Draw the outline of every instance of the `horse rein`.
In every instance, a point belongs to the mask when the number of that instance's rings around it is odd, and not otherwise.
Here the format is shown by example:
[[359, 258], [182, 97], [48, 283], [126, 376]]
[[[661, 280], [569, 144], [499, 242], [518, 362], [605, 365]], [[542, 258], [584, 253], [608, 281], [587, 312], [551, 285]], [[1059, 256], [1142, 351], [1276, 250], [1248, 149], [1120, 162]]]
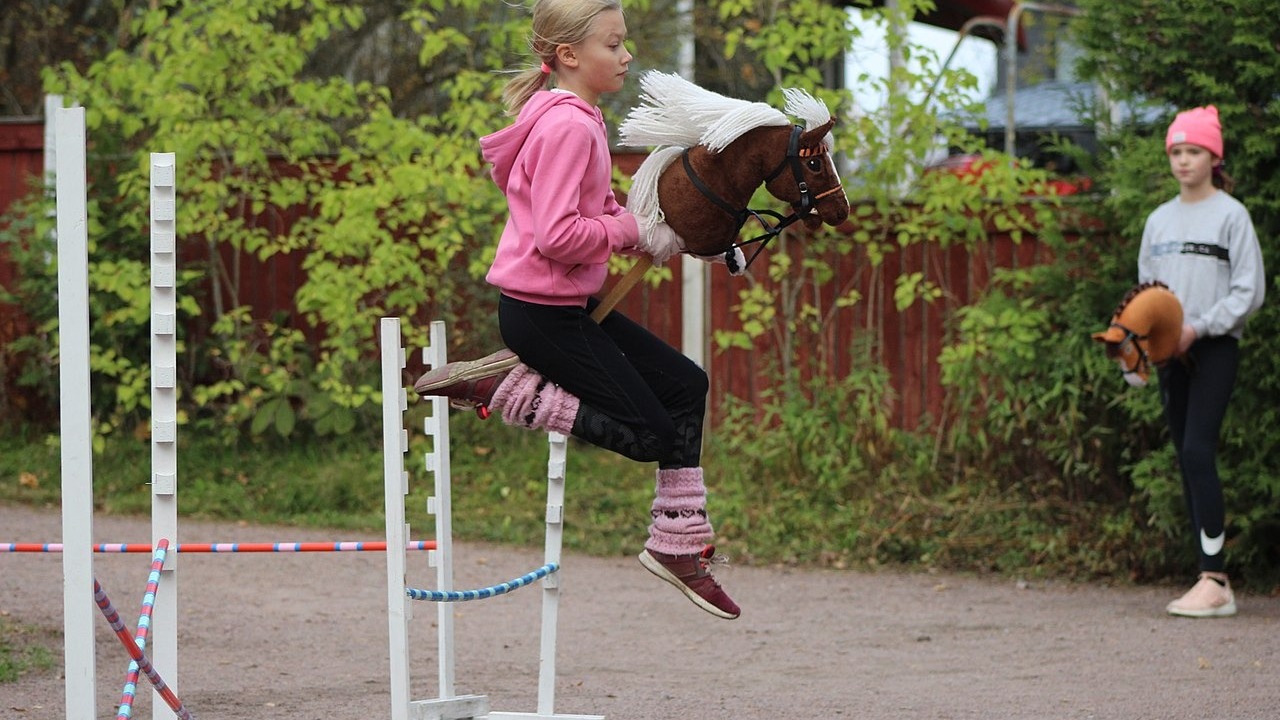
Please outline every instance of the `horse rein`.
[[[729, 249], [759, 242], [759, 246], [746, 261], [746, 268], [751, 265], [770, 240], [780, 235], [783, 230], [809, 213], [818, 201], [843, 190], [839, 182], [833, 187], [816, 195], [812, 194], [804, 179], [801, 159], [828, 152], [824, 144], [820, 151], [806, 150], [799, 147], [799, 141], [805, 129], [799, 125], [793, 125], [786, 154], [775, 169], [762, 181], [766, 184], [774, 179], [786, 168], [790, 166], [800, 193], [800, 203], [791, 203], [794, 212], [785, 217], [773, 210], [753, 210], [747, 207], [736, 209], [712, 190], [696, 173], [689, 159], [689, 148], [680, 155], [684, 171], [695, 188], [709, 201], [730, 215], [736, 222], [734, 234], [738, 233], [749, 218], [754, 217], [765, 230], [764, 234], [740, 243], [733, 243]], [[762, 215], [769, 215], [776, 223], [771, 225]]]

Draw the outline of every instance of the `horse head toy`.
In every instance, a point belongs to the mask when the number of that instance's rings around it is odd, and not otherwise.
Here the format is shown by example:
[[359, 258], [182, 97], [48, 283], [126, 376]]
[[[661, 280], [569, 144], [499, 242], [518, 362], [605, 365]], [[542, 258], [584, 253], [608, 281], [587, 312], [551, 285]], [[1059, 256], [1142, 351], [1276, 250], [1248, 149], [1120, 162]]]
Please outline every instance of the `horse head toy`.
[[[631, 111], [619, 128], [623, 146], [657, 146], [636, 170], [627, 209], [650, 224], [665, 222], [684, 242], [683, 251], [705, 257], [724, 257], [727, 265], [740, 258], [739, 234], [746, 221], [755, 217], [766, 230], [766, 235], [747, 242], [771, 239], [797, 220], [814, 231], [824, 224], [835, 226], [845, 221], [850, 208], [831, 154], [834, 120], [825, 103], [800, 89], [784, 89], [785, 112], [763, 103], [732, 99], [701, 88], [675, 75], [650, 71], [641, 78], [642, 104]], [[452, 369], [430, 371], [415, 382], [415, 392], [427, 396], [481, 366], [485, 372], [515, 365], [519, 360], [509, 349]], [[642, 256], [591, 312], [592, 319], [600, 323], [652, 265], [652, 256]], [[748, 203], [762, 183], [772, 196], [791, 205], [792, 213], [786, 217], [769, 210], [749, 210]], [[482, 418], [489, 416], [487, 407], [475, 406]], [[745, 259], [742, 266], [729, 269], [740, 273], [751, 262]], [[752, 261], [764, 247], [763, 242], [751, 257]], [[798, 117], [804, 124], [793, 123], [789, 116]]]
[[1183, 312], [1180, 302], [1164, 283], [1157, 281], [1137, 285], [1128, 291], [1114, 312], [1107, 330], [1092, 334], [1093, 340], [1104, 343], [1107, 357], [1116, 360], [1125, 379], [1132, 386], [1141, 387], [1146, 385], [1152, 367], [1159, 367], [1175, 356], [1182, 330]]
[[[797, 220], [810, 229], [843, 223], [850, 209], [831, 154], [833, 118], [825, 103], [800, 89], [784, 89], [785, 112], [766, 104], [729, 98], [699, 87], [674, 74], [651, 71], [641, 77], [641, 104], [632, 110], [618, 128], [622, 145], [657, 147], [636, 171], [627, 207], [638, 216], [666, 222], [685, 242], [685, 251], [700, 256], [721, 255], [745, 244], [738, 242], [740, 230], [749, 219], [756, 218], [766, 230], [766, 241]], [[789, 204], [794, 212], [785, 218], [774, 212], [748, 209], [749, 200], [761, 184], [776, 198]], [[793, 124], [790, 115], [799, 118], [804, 124]], [[772, 225], [763, 216], [771, 216], [777, 223]]]

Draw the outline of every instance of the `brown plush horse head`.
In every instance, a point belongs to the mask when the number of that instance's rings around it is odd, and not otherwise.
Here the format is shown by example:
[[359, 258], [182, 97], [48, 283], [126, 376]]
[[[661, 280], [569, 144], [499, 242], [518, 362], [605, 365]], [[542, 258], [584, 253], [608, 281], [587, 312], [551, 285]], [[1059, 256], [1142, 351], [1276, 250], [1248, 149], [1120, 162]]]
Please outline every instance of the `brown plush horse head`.
[[1114, 312], [1108, 329], [1091, 335], [1094, 340], [1104, 343], [1107, 357], [1116, 360], [1126, 380], [1133, 386], [1145, 386], [1152, 366], [1160, 367], [1175, 355], [1182, 330], [1183, 312], [1180, 302], [1164, 283], [1156, 281], [1137, 285], [1128, 291]]
[[[787, 100], [785, 113], [765, 104], [728, 98], [703, 89], [676, 76], [651, 71], [642, 77], [643, 103], [631, 112], [619, 128], [623, 144], [633, 146], [658, 145], [636, 172], [627, 207], [640, 217], [662, 219], [685, 241], [685, 250], [698, 255], [717, 255], [734, 248], [743, 224], [754, 216], [775, 235], [785, 224], [770, 229], [760, 214], [769, 214], [785, 223], [798, 219], [811, 229], [844, 222], [850, 209], [831, 155], [831, 130], [835, 122], [825, 104], [802, 90], [784, 89]], [[793, 216], [784, 219], [774, 213], [747, 209], [754, 192], [763, 184], [770, 195], [791, 205]], [[788, 115], [801, 118], [804, 124], [793, 124]]]

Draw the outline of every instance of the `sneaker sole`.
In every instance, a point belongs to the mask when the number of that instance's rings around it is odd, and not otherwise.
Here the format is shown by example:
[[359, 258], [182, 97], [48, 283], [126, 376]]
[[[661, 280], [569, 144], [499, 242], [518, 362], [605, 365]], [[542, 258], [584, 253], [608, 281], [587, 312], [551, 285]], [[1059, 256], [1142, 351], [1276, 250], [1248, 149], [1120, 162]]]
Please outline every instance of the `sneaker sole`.
[[1230, 617], [1237, 614], [1237, 607], [1234, 600], [1225, 605], [1205, 610], [1185, 610], [1172, 607], [1166, 607], [1168, 614], [1176, 616], [1192, 618], [1203, 618]]
[[707, 601], [682, 582], [679, 578], [670, 572], [646, 551], [642, 551], [638, 557], [641, 564], [653, 574], [674, 586], [699, 607], [709, 613], [723, 619], [736, 619], [738, 615], [729, 614]]
[[[513, 368], [520, 363], [519, 357], [513, 354], [509, 357], [496, 361], [486, 361], [482, 359], [460, 364], [451, 374], [440, 380], [424, 385], [415, 384], [414, 389], [416, 393], [422, 396], [433, 396], [432, 391], [455, 383], [475, 380]], [[451, 400], [450, 405], [458, 409], [467, 409], [474, 407]]]

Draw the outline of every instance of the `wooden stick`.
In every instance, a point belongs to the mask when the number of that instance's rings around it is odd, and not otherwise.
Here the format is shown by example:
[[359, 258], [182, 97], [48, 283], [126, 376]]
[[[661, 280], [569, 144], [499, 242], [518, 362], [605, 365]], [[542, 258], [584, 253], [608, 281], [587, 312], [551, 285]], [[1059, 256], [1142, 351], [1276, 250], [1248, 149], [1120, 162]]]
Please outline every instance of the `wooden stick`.
[[610, 290], [601, 302], [590, 315], [595, 322], [600, 323], [615, 307], [621, 300], [640, 280], [653, 264], [651, 255], [642, 255], [623, 277]]

